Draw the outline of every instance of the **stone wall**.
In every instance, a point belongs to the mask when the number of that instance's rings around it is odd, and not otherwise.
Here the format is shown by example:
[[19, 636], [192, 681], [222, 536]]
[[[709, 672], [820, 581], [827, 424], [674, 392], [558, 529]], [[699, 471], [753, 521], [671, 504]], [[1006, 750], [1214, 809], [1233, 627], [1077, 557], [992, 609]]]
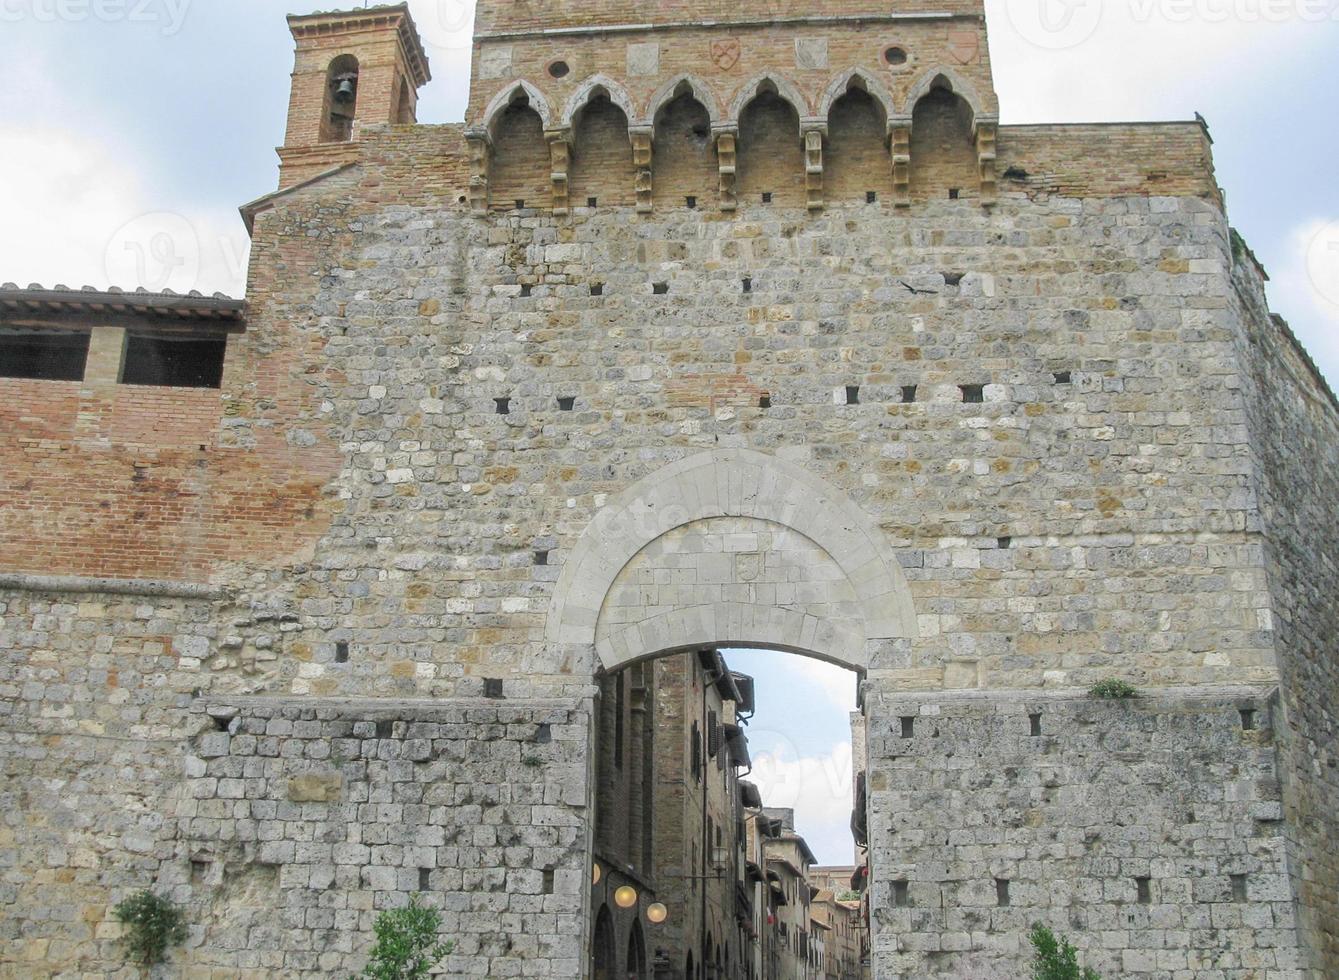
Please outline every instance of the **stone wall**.
[[874, 971], [885, 980], [928, 976], [1013, 979], [1027, 955], [1026, 932], [1038, 920], [1073, 939], [1086, 964], [1107, 977], [1297, 980], [1309, 976], [1293, 904], [1278, 762], [1282, 714], [1267, 689], [1146, 693], [1136, 701], [1098, 702], [1082, 696], [1007, 694], [873, 698], [869, 706], [869, 757]]
[[1339, 612], [1335, 583], [1339, 581], [1339, 537], [1335, 517], [1339, 491], [1339, 401], [1282, 319], [1268, 315], [1260, 269], [1238, 239], [1236, 277], [1250, 399], [1253, 440], [1260, 462], [1262, 512], [1269, 536], [1267, 554], [1281, 676], [1283, 713], [1289, 722], [1282, 745], [1289, 836], [1294, 844], [1294, 885], [1301, 900], [1306, 935], [1317, 956], [1316, 968], [1328, 976], [1339, 970], [1339, 857], [1333, 843], [1339, 839], [1339, 823], [1334, 802], [1339, 796], [1339, 664], [1335, 638], [1339, 633]]
[[[210, 671], [200, 659], [218, 620], [238, 620], [215, 601], [165, 597], [8, 591], [0, 595], [0, 804], [0, 976], [132, 976], [110, 908], [133, 892], [147, 887], [184, 905], [191, 934], [172, 967], [191, 977], [331, 976], [360, 968], [376, 913], [421, 890], [430, 893], [458, 947], [448, 967], [460, 976], [577, 976], [588, 881], [587, 776], [590, 703], [478, 701], [417, 703], [258, 699], [239, 694], [238, 672]], [[281, 619], [257, 610], [252, 622], [279, 631]]]

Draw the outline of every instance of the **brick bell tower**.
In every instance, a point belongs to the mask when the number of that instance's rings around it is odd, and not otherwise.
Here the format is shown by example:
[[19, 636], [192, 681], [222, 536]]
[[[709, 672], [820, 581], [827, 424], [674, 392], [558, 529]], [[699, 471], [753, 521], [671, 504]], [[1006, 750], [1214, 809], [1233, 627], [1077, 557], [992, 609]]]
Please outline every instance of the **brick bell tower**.
[[281, 162], [280, 187], [288, 187], [355, 158], [354, 144], [367, 126], [413, 124], [416, 120], [418, 90], [431, 79], [429, 62], [406, 3], [355, 10], [288, 16], [288, 22], [296, 47], [285, 143], [278, 151]]
[[[744, 143], [777, 137], [777, 122], [785, 117], [786, 143], [775, 147], [795, 175], [774, 197], [815, 211], [836, 198], [826, 163], [834, 105], [855, 88], [870, 98], [884, 144], [887, 185], [867, 192], [904, 207], [918, 198], [911, 166], [914, 134], [919, 127], [923, 143], [967, 144], [954, 189], [989, 206], [995, 199], [995, 144], [999, 113], [990, 65], [983, 0], [834, 0], [816, 9], [806, 0], [681, 0], [612, 0], [597, 4], [567, 0], [478, 0], [467, 128], [472, 160], [472, 201], [476, 210], [509, 208], [523, 196], [507, 174], [510, 156], [547, 143], [549, 186], [526, 188], [525, 198], [562, 215], [586, 202], [568, 187], [574, 156], [582, 152], [579, 126], [585, 109], [595, 101], [613, 103], [626, 119], [637, 210], [661, 209], [671, 198], [733, 211], [758, 189], [742, 176]], [[675, 128], [685, 115], [682, 98], [697, 103], [684, 133], [709, 140], [709, 184], [698, 195], [666, 192], [660, 160], [683, 150]], [[960, 123], [942, 125], [920, 109], [941, 101]], [[750, 106], [755, 117], [765, 108], [774, 124], [750, 127]], [[528, 113], [523, 136], [513, 126], [521, 112]]]

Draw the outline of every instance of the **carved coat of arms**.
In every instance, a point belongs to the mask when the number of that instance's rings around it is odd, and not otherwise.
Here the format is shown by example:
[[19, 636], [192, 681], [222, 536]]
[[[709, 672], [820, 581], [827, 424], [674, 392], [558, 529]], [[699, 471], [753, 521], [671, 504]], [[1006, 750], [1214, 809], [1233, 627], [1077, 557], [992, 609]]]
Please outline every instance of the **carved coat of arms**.
[[711, 45], [711, 59], [718, 69], [729, 72], [739, 61], [741, 57], [741, 44], [739, 38], [726, 38], [719, 40], [713, 41]]
[[980, 49], [980, 40], [978, 32], [973, 29], [957, 29], [949, 31], [947, 39], [947, 49], [949, 54], [958, 64], [965, 65], [975, 62], [978, 58]]

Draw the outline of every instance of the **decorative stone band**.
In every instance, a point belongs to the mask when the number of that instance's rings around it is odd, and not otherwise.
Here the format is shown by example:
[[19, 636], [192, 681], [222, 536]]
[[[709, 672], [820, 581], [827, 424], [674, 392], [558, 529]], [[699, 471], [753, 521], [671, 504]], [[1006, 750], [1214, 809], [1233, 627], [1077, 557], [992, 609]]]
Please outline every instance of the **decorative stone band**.
[[82, 594], [136, 595], [150, 597], [196, 599], [217, 599], [224, 595], [223, 588], [214, 584], [169, 580], [140, 580], [71, 576], [53, 576], [16, 573], [0, 573], [0, 590]]

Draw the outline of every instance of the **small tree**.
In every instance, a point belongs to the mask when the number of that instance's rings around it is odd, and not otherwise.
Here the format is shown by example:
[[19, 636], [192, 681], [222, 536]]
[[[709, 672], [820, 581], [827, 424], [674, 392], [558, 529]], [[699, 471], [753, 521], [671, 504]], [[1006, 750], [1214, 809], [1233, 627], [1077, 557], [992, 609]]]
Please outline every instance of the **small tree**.
[[385, 910], [378, 915], [374, 924], [374, 930], [377, 940], [370, 953], [368, 962], [361, 976], [365, 980], [422, 980], [453, 949], [454, 943], [439, 941], [438, 935], [442, 921], [441, 913], [435, 909], [420, 906], [416, 894], [405, 907]]
[[1058, 938], [1050, 929], [1040, 924], [1034, 924], [1029, 937], [1035, 951], [1032, 980], [1102, 980], [1094, 970], [1079, 968], [1077, 957], [1077, 950], [1063, 937]]
[[183, 942], [187, 936], [187, 928], [181, 910], [168, 900], [145, 890], [130, 896], [114, 907], [113, 914], [125, 927], [123, 940], [132, 958], [147, 968], [163, 961], [168, 947]]

